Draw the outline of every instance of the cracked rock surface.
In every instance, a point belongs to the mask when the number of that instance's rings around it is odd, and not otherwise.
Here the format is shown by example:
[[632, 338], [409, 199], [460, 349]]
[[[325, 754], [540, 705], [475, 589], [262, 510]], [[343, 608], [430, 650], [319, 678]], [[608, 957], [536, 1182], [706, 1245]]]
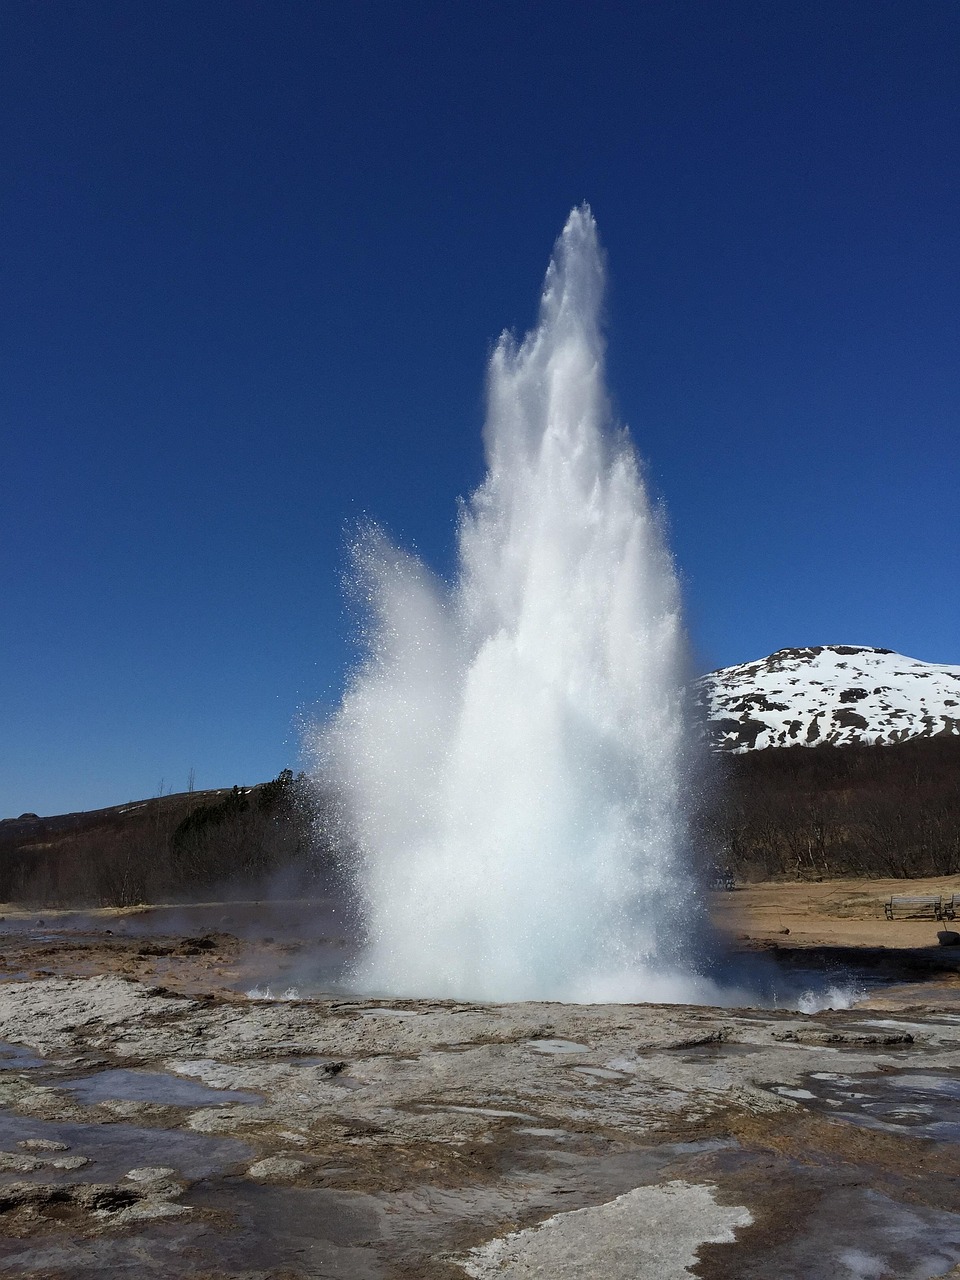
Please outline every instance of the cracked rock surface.
[[[931, 984], [908, 1006], [891, 1002], [807, 1015], [775, 1010], [639, 1005], [471, 1004], [338, 998], [251, 1000], [216, 982], [161, 988], [105, 966], [104, 973], [78, 977], [62, 971], [0, 984], [0, 1274], [45, 1279], [119, 1275], [290, 1280], [312, 1277], [590, 1277], [671, 1280], [679, 1276], [798, 1279], [950, 1275], [960, 1262], [960, 1012], [954, 987]], [[217, 963], [207, 949], [199, 961], [184, 951], [182, 965]]]

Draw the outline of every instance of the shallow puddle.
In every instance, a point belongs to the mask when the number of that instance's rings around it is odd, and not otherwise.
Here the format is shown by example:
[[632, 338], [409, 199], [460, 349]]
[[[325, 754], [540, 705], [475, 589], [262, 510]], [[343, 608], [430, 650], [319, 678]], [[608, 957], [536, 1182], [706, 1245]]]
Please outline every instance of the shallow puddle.
[[0, 1070], [28, 1070], [47, 1065], [45, 1060], [35, 1055], [32, 1051], [25, 1047], [5, 1042], [0, 1042]]
[[942, 1095], [956, 1102], [960, 1102], [960, 1079], [950, 1076], [931, 1074], [912, 1073], [890, 1077], [890, 1083], [895, 1087], [910, 1090], [927, 1092]]
[[766, 1230], [746, 1229], [738, 1233], [737, 1250], [726, 1259], [708, 1249], [700, 1256], [703, 1275], [741, 1280], [887, 1280], [928, 1280], [955, 1274], [951, 1269], [960, 1261], [960, 1214], [922, 1203], [923, 1174], [912, 1185], [909, 1204], [871, 1182], [884, 1176], [867, 1165], [821, 1165], [733, 1146], [705, 1159], [698, 1171], [699, 1180], [714, 1180], [728, 1196], [741, 1196], [740, 1203], [764, 1204], [768, 1216]]
[[960, 1140], [960, 1078], [952, 1074], [929, 1072], [904, 1072], [862, 1075], [851, 1075], [821, 1071], [806, 1076], [801, 1088], [778, 1085], [769, 1086], [780, 1096], [789, 1097], [837, 1119], [861, 1126], [904, 1135], [952, 1142]]
[[111, 1069], [69, 1081], [59, 1082], [58, 1087], [71, 1092], [81, 1103], [94, 1104], [109, 1100], [127, 1100], [188, 1107], [246, 1103], [259, 1106], [263, 1101], [262, 1096], [252, 1091], [216, 1089], [195, 1081], [168, 1073], [123, 1069]]
[[608, 1068], [584, 1067], [574, 1068], [576, 1074], [586, 1076], [590, 1078], [605, 1081], [615, 1081], [620, 1082], [627, 1078], [623, 1072]]
[[[148, 1165], [173, 1167], [185, 1180], [203, 1179], [223, 1173], [250, 1161], [254, 1150], [240, 1140], [197, 1134], [191, 1131], [148, 1128], [121, 1123], [99, 1124], [41, 1120], [0, 1109], [0, 1149], [13, 1152], [25, 1149], [20, 1145], [31, 1140], [66, 1144], [64, 1155], [83, 1156], [91, 1162], [81, 1169], [62, 1175], [70, 1181], [111, 1182], [120, 1180], [130, 1169]], [[33, 1174], [17, 1173], [16, 1177], [47, 1182], [57, 1181], [61, 1175], [47, 1167]]]
[[562, 1039], [535, 1039], [526, 1042], [527, 1046], [539, 1053], [548, 1054], [563, 1054], [588, 1052], [590, 1047], [580, 1043]]
[[746, 1057], [757, 1052], [760, 1046], [752, 1044], [724, 1041], [714, 1041], [698, 1045], [684, 1047], [682, 1051], [684, 1056], [679, 1060], [686, 1064], [691, 1064], [728, 1058]]

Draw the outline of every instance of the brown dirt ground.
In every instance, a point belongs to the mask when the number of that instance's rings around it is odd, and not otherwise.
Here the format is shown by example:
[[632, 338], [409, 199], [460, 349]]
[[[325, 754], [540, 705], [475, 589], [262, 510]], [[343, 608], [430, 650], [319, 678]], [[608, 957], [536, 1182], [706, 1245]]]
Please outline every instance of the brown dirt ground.
[[761, 944], [789, 940], [790, 947], [877, 947], [911, 949], [938, 945], [937, 931], [951, 929], [960, 930], [960, 918], [955, 922], [932, 919], [885, 919], [883, 904], [891, 895], [960, 894], [960, 877], [910, 880], [894, 879], [842, 879], [817, 882], [768, 882], [740, 885], [734, 890], [711, 894], [711, 915], [718, 928], [735, 938]]

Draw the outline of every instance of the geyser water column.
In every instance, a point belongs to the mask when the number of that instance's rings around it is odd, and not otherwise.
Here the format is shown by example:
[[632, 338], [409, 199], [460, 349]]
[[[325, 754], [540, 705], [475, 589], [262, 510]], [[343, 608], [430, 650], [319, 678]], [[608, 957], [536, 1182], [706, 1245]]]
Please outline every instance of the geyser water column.
[[676, 575], [629, 436], [613, 424], [605, 389], [600, 313], [604, 274], [594, 218], [584, 205], [570, 213], [547, 272], [537, 327], [518, 345], [504, 334], [490, 360], [485, 438], [488, 474], [460, 514], [458, 578], [452, 588], [437, 581], [422, 564], [368, 529], [355, 547], [356, 577], [367, 611], [366, 650], [335, 716], [312, 734], [318, 769], [337, 795], [369, 941], [352, 983], [385, 993], [482, 999], [693, 999], [704, 991], [686, 947], [694, 906], [686, 806], [685, 645]]

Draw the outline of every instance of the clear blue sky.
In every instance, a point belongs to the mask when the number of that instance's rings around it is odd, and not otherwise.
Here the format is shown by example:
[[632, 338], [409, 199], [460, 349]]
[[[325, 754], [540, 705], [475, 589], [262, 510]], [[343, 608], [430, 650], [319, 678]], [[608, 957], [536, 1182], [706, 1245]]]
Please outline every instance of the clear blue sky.
[[668, 506], [698, 660], [704, 669], [751, 659], [787, 645], [852, 641], [889, 647], [926, 660], [959, 663], [960, 7], [952, 0], [617, 1], [383, 0], [5, 0], [0, 13], [0, 316], [3, 364], [0, 403], [0, 816], [103, 806], [169, 789], [255, 783], [298, 761], [297, 712], [336, 699], [351, 650], [340, 586], [345, 532], [365, 513], [449, 573], [458, 498], [480, 482], [484, 360], [502, 327], [529, 327], [550, 248], [572, 204], [590, 201], [609, 259], [609, 372], [615, 399]]

